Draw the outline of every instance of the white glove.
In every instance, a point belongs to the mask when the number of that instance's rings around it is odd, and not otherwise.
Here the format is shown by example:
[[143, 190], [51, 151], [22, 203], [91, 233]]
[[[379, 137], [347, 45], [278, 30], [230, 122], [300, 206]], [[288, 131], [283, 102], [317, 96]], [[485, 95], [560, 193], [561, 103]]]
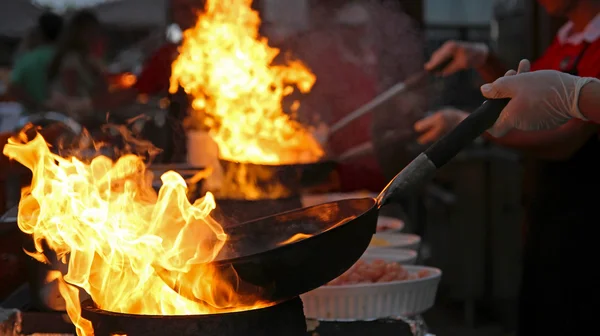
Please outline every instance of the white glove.
[[489, 48], [484, 43], [478, 43], [455, 41], [448, 41], [432, 54], [431, 58], [425, 65], [425, 69], [430, 71], [452, 56], [453, 60], [441, 73], [442, 75], [447, 76], [462, 70], [482, 66], [485, 62], [489, 53]]
[[579, 77], [552, 70], [544, 70], [532, 72], [528, 72], [530, 67], [529, 61], [524, 60], [520, 63], [518, 72], [511, 70], [503, 77], [490, 84], [482, 85], [481, 92], [487, 98], [512, 98], [489, 133], [496, 137], [503, 136], [512, 129], [527, 131], [545, 130], [559, 127], [573, 118], [587, 120], [581, 113], [578, 106], [580, 90], [586, 84], [597, 79]]

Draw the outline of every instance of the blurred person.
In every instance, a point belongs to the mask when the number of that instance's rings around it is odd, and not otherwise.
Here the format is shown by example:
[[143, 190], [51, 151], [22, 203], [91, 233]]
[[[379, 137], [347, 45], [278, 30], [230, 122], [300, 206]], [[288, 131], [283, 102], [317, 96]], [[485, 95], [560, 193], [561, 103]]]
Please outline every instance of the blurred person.
[[63, 21], [62, 17], [50, 12], [46, 12], [39, 17], [35, 32], [39, 37], [39, 41], [36, 46], [20, 55], [16, 61], [13, 68], [8, 88], [8, 94], [23, 105], [25, 113], [37, 112], [46, 107], [49, 97], [49, 93], [47, 73], [49, 64], [54, 56], [56, 44], [63, 27]]
[[574, 76], [569, 74], [553, 70], [541, 70], [533, 72], [529, 72], [522, 70], [530, 68], [529, 61], [525, 60], [521, 62], [521, 69], [518, 73], [513, 70], [509, 71], [506, 76], [500, 78], [492, 83], [483, 85], [480, 92], [488, 99], [511, 98], [511, 100], [503, 110], [493, 128], [488, 132], [495, 137], [500, 137], [515, 129], [526, 131], [535, 131], [553, 129], [560, 127], [572, 119], [587, 120], [600, 125], [600, 81], [596, 78]]
[[[151, 55], [145, 63], [134, 87], [139, 93], [153, 95], [161, 93], [168, 93], [172, 68], [172, 64], [176, 59], [178, 55], [178, 51], [179, 41], [167, 41]], [[204, 1], [190, 0], [171, 0], [170, 6], [171, 19], [179, 28], [182, 32], [194, 26], [197, 20], [198, 12], [203, 9]]]
[[127, 103], [134, 101], [137, 94], [134, 90], [126, 90], [110, 92], [109, 87], [108, 74], [102, 59], [105, 45], [100, 22], [94, 13], [86, 10], [81, 10], [72, 15], [65, 29], [62, 38], [59, 42], [54, 56], [48, 68], [48, 78], [51, 83], [51, 99], [61, 101], [64, 112], [90, 130], [96, 129], [107, 120], [106, 112]]
[[[313, 89], [303, 102], [300, 113], [312, 114], [316, 123], [323, 122], [331, 125], [375, 97], [378, 92], [378, 59], [373, 45], [369, 39], [369, 26], [370, 16], [365, 7], [358, 3], [352, 1], [334, 12], [335, 26], [327, 25], [301, 36], [295, 46], [299, 59], [303, 60], [316, 75], [317, 80]], [[379, 192], [387, 183], [382, 173], [377, 159], [372, 152], [341, 164], [338, 172], [342, 191], [370, 190]], [[332, 135], [326, 145], [334, 155], [339, 155], [351, 149], [372, 141], [371, 132], [372, 117], [366, 114]]]
[[[518, 335], [574, 335], [588, 331], [595, 322], [595, 302], [590, 297], [596, 290], [596, 285], [600, 280], [599, 276], [593, 275], [580, 277], [569, 274], [563, 267], [567, 264], [575, 270], [595, 262], [598, 253], [595, 249], [595, 236], [590, 233], [590, 226], [596, 218], [594, 197], [574, 196], [595, 193], [600, 187], [600, 144], [597, 125], [581, 120], [574, 119], [553, 130], [535, 131], [525, 131], [513, 130], [499, 138], [487, 137], [495, 143], [520, 150], [532, 159], [526, 166], [524, 179], [525, 227], [525, 244], [521, 293], [520, 297]], [[537, 0], [551, 15], [568, 17], [569, 22], [560, 29], [553, 43], [531, 67], [533, 71], [548, 69], [560, 71], [574, 75], [598, 78], [600, 74], [600, 0]], [[425, 67], [430, 70], [449, 56], [455, 57], [453, 63], [443, 72], [447, 75], [468, 68], [475, 68], [488, 83], [501, 76], [506, 70], [484, 45], [465, 42], [448, 42], [432, 55]], [[414, 128], [423, 134], [420, 140], [424, 142], [432, 142], [451, 129], [468, 115], [464, 112], [452, 109], [447, 109], [416, 123]]]

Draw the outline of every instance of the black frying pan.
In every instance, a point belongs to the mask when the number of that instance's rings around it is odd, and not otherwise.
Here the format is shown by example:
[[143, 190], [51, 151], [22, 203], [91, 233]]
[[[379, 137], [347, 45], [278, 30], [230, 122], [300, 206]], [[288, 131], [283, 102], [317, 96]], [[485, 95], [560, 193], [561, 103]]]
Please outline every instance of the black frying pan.
[[[509, 99], [487, 101], [447, 135], [435, 143], [406, 166], [388, 185], [377, 198], [348, 199], [291, 211], [230, 227], [225, 229], [229, 236], [225, 246], [217, 257], [214, 263], [238, 290], [238, 294], [259, 296], [263, 299], [276, 302], [284, 301], [319, 287], [338, 277], [355, 263], [367, 248], [376, 230], [377, 217], [380, 207], [418, 188], [433, 177], [437, 169], [443, 166], [473, 140], [492, 126]], [[183, 296], [194, 299], [189, 286], [184, 282], [167, 283]], [[298, 234], [308, 234], [312, 237], [285, 244], [281, 243]]]

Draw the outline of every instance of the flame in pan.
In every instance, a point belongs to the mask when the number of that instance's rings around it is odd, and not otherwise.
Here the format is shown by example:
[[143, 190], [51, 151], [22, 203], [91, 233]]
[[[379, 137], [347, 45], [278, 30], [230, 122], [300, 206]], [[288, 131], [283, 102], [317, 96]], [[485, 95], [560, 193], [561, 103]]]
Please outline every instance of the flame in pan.
[[[108, 311], [133, 314], [165, 315], [209, 314], [247, 310], [270, 305], [252, 298], [239, 296], [229, 282], [224, 281], [211, 263], [222, 248], [228, 238], [221, 226], [210, 215], [215, 206], [213, 195], [209, 193], [191, 204], [186, 196], [186, 184], [183, 177], [171, 170], [161, 176], [163, 184], [158, 194], [152, 188], [152, 174], [147, 170], [141, 157], [132, 154], [124, 155], [115, 162], [101, 155], [86, 163], [73, 157], [65, 158], [51, 152], [43, 137], [39, 134], [30, 142], [22, 135], [10, 139], [2, 153], [29, 168], [33, 174], [31, 186], [24, 189], [19, 207], [18, 224], [21, 230], [33, 236], [36, 252], [30, 255], [43, 262], [49, 262], [44, 253], [47, 245], [67, 270], [62, 276], [58, 273], [59, 289], [66, 302], [68, 314], [77, 327], [78, 335], [94, 335], [90, 322], [81, 317], [80, 289], [85, 290], [100, 308]], [[185, 298], [165, 283], [176, 283], [189, 294]], [[189, 300], [190, 294], [198, 300]], [[157, 269], [163, 270], [159, 276]]]
[[[198, 129], [208, 128], [213, 139], [218, 143], [221, 158], [237, 162], [278, 165], [315, 162], [325, 155], [322, 147], [311, 133], [282, 108], [282, 101], [293, 93], [296, 86], [301, 93], [309, 93], [316, 80], [315, 75], [300, 61], [290, 60], [281, 66], [273, 63], [280, 50], [269, 46], [267, 39], [259, 35], [260, 18], [258, 12], [252, 9], [252, 0], [207, 0], [205, 7], [198, 20], [196, 26], [184, 32], [184, 37], [179, 56], [172, 65], [171, 89], [173, 93], [180, 85], [193, 99], [192, 106], [194, 110], [189, 126]], [[295, 111], [300, 105], [296, 100], [290, 110]]]

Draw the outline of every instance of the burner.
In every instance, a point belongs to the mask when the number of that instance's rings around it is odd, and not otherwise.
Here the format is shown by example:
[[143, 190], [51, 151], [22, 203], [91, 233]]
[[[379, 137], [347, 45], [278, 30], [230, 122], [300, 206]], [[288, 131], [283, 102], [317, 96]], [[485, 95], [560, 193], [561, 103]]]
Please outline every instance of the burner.
[[97, 308], [90, 299], [82, 303], [82, 316], [91, 321], [94, 329], [95, 336], [111, 336], [116, 335], [139, 336], [159, 336], [170, 335], [193, 336], [237, 336], [241, 335], [262, 336], [306, 336], [306, 321], [304, 316], [301, 298], [296, 298], [271, 307], [241, 312], [208, 315], [171, 316], [137, 315], [108, 312]]

